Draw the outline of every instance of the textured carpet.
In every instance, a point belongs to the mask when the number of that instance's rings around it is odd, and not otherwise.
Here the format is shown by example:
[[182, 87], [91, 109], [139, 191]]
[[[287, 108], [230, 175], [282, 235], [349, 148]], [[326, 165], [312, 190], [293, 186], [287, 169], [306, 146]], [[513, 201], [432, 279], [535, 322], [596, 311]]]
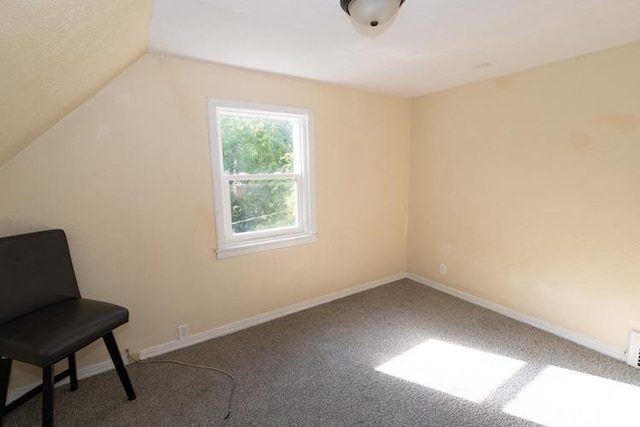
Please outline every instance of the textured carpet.
[[[482, 426], [585, 425], [585, 419], [594, 425], [627, 425], [628, 419], [614, 419], [619, 410], [606, 406], [621, 401], [614, 393], [628, 393], [621, 398], [635, 398], [640, 389], [640, 371], [593, 351], [406, 279], [162, 356], [162, 358], [218, 367], [230, 371], [238, 378], [229, 420], [223, 421], [232, 381], [221, 374], [182, 366], [138, 363], [127, 367], [139, 398], [129, 403], [114, 371], [81, 380], [79, 390], [71, 393], [66, 385], [56, 389], [55, 416], [57, 426], [204, 426], [227, 425], [294, 426], [327, 425]], [[39, 396], [6, 417], [4, 426], [30, 426], [40, 424], [40, 400]], [[559, 379], [548, 388], [553, 375]], [[405, 370], [399, 377], [390, 374]], [[464, 375], [455, 374], [456, 366]]]

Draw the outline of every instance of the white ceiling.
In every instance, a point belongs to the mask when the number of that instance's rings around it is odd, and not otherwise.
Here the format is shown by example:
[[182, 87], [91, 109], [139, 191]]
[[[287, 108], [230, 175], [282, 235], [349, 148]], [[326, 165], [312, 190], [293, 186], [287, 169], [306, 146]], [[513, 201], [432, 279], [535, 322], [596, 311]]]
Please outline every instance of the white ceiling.
[[340, 84], [381, 93], [412, 97], [619, 45], [640, 40], [640, 0], [406, 0], [394, 22], [381, 27], [374, 33], [353, 24], [340, 7], [339, 0], [155, 0], [150, 35], [150, 52], [227, 64]]

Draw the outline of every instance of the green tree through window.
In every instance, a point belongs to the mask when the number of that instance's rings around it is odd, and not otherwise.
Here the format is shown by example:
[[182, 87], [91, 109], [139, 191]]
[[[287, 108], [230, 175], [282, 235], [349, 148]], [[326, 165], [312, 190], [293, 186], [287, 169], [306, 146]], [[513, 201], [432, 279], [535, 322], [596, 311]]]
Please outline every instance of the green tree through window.
[[286, 120], [225, 114], [221, 116], [220, 125], [222, 144], [224, 173], [237, 178], [228, 181], [231, 203], [232, 229], [234, 233], [241, 233], [276, 228], [295, 226], [297, 222], [296, 213], [296, 189], [295, 180], [291, 178], [257, 180], [253, 179], [238, 179], [245, 175], [257, 175], [291, 173], [294, 171], [293, 156], [293, 127], [291, 122]]
[[213, 180], [217, 257], [222, 258], [314, 242], [316, 238], [313, 181], [311, 111], [300, 108], [254, 104], [208, 98]]
[[293, 172], [293, 152], [292, 125], [290, 121], [264, 118], [222, 115], [220, 123], [223, 143], [223, 161], [226, 174], [238, 174], [242, 173], [257, 174], [284, 172]]

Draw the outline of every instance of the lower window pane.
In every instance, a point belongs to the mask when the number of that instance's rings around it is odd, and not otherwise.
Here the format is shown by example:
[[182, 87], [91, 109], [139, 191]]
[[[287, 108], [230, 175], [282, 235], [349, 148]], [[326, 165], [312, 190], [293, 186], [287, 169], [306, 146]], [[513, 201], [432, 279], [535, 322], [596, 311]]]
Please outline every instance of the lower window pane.
[[229, 186], [231, 205], [232, 229], [234, 234], [296, 226], [297, 224], [296, 189], [295, 180], [288, 180], [239, 180], [229, 181]]

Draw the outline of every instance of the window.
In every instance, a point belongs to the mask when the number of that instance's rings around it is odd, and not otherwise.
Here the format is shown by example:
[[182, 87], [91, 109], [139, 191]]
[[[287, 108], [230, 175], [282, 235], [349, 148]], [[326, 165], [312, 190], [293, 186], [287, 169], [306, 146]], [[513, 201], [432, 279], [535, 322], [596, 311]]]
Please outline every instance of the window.
[[289, 246], [315, 241], [314, 223], [311, 124], [311, 112], [307, 110], [208, 99], [213, 178], [217, 249], [217, 257], [222, 258]]

